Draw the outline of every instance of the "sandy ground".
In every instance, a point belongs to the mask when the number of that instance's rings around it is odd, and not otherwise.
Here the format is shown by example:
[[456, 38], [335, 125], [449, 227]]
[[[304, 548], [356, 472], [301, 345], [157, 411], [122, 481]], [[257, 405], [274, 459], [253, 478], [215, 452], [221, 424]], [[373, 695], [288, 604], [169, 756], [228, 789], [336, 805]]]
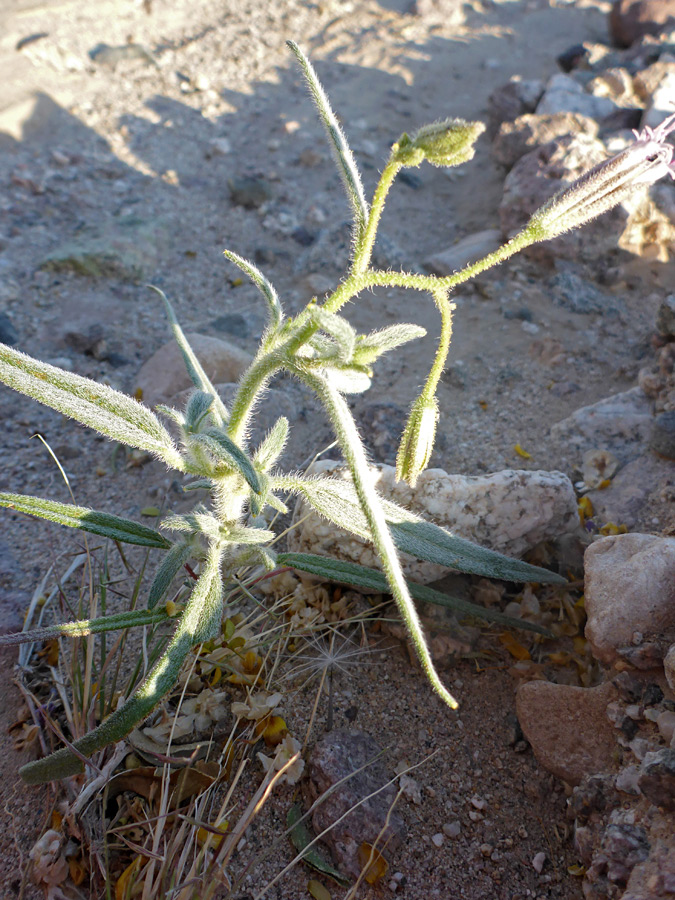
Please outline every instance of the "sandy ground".
[[[153, 223], [152, 256], [142, 280], [160, 285], [173, 300], [185, 330], [218, 334], [252, 351], [264, 317], [253, 288], [237, 285], [221, 254], [224, 246], [258, 259], [292, 312], [312, 296], [304, 278], [317, 273], [334, 285], [341, 274], [329, 257], [320, 267], [289, 225], [311, 232], [347, 218], [346, 203], [304, 87], [283, 43], [296, 38], [313, 59], [351, 140], [370, 192], [389, 145], [404, 131], [449, 114], [484, 119], [488, 95], [513, 74], [545, 78], [556, 71], [555, 55], [583, 40], [606, 40], [606, 2], [473, 2], [451, 23], [408, 15], [402, 2], [230, 2], [23, 2], [4, 0], [0, 14], [0, 174], [3, 196], [0, 241], [0, 306], [11, 316], [21, 350], [45, 359], [71, 358], [74, 369], [132, 392], [140, 364], [169, 337], [155, 300], [142, 284], [114, 277], [97, 279], [39, 269], [40, 262], [66, 238], [118, 216], [136, 216]], [[402, 758], [419, 763], [433, 748], [441, 751], [422, 771], [424, 805], [404, 810], [411, 836], [392, 864], [407, 880], [397, 893], [408, 898], [572, 898], [581, 895], [577, 881], [566, 874], [574, 859], [566, 834], [564, 793], [528, 754], [515, 754], [508, 741], [515, 685], [508, 674], [462, 663], [453, 675], [462, 706], [459, 719], [442, 708], [404, 653], [392, 649], [362, 667], [340, 702], [345, 709], [359, 697], [357, 725], [391, 748], [392, 767]], [[660, 288], [672, 277], [672, 267], [635, 262], [622, 286], [627, 313], [621, 321], [572, 314], [549, 303], [535, 265], [516, 262], [501, 268], [502, 289], [523, 295], [543, 335], [559, 339], [568, 355], [557, 377], [576, 381], [582, 390], [568, 397], [550, 397], [543, 389], [551, 375], [529, 353], [533, 337], [517, 319], [504, 319], [498, 302], [469, 287], [459, 293], [451, 363], [465, 374], [441, 385], [440, 443], [434, 462], [448, 470], [475, 474], [510, 467], [571, 469], [576, 462], [549, 441], [548, 429], [574, 409], [632, 385], [650, 333]], [[2, 487], [67, 500], [66, 489], [41, 444], [28, 438], [39, 429], [65, 460], [77, 502], [133, 515], [170, 489], [171, 481], [157, 465], [113, 471], [108, 444], [3, 389]], [[381, 227], [415, 265], [470, 232], [496, 226], [503, 176], [491, 162], [486, 139], [470, 164], [451, 176], [427, 166], [394, 190]], [[360, 416], [402, 416], [420, 383], [438, 323], [430, 303], [392, 290], [366, 297], [350, 311], [359, 330], [411, 318], [428, 328], [428, 339], [383, 362], [371, 391], [354, 402]], [[45, 793], [20, 786], [15, 773], [20, 761], [5, 733], [18, 704], [9, 685], [0, 714], [4, 777], [0, 786], [0, 897], [17, 897], [20, 868], [48, 810]], [[3, 514], [6, 627], [18, 625], [25, 600], [54, 555], [70, 545], [62, 532]], [[125, 361], [118, 366], [78, 353], [64, 343], [65, 324], [102, 324], [106, 339]], [[328, 443], [328, 426], [306, 397], [297, 392], [298, 424], [289, 459], [299, 464], [309, 443]], [[272, 194], [266, 213], [235, 206], [227, 182], [245, 175], [265, 176]], [[133, 41], [155, 54], [106, 65], [88, 55], [101, 42], [115, 47]], [[436, 848], [429, 839], [456, 817], [464, 822], [461, 838]], [[489, 814], [477, 823], [468, 818], [468, 798], [478, 793], [487, 798]], [[307, 872], [298, 871], [276, 897], [305, 896]], [[540, 875], [531, 860], [542, 850], [551, 861]], [[219, 332], [213, 321], [227, 314], [235, 334]], [[515, 443], [533, 450], [527, 462], [514, 455]], [[46, 36], [16, 49], [18, 41], [42, 32]], [[487, 843], [498, 851], [493, 860], [479, 848]], [[3, 655], [3, 670], [8, 686], [12, 667]]]

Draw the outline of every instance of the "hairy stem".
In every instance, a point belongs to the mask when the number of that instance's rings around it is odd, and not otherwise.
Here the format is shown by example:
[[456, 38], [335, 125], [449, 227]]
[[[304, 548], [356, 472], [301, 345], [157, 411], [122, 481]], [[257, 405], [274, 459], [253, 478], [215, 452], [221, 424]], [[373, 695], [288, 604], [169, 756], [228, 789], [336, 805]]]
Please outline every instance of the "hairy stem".
[[361, 238], [357, 243], [352, 266], [352, 273], [356, 275], [364, 274], [369, 265], [380, 219], [390, 187], [402, 166], [392, 155], [382, 173], [375, 191], [371, 205], [365, 229]]
[[404, 578], [396, 548], [389, 531], [379, 497], [373, 485], [364, 448], [350, 409], [340, 394], [321, 378], [312, 374], [302, 373], [303, 380], [315, 390], [324, 404], [351, 472], [354, 486], [371, 532], [371, 537], [401, 615], [410, 635], [419, 660], [426, 675], [433, 688], [445, 703], [453, 709], [457, 708], [458, 703], [443, 684], [433, 664], [418, 615]]

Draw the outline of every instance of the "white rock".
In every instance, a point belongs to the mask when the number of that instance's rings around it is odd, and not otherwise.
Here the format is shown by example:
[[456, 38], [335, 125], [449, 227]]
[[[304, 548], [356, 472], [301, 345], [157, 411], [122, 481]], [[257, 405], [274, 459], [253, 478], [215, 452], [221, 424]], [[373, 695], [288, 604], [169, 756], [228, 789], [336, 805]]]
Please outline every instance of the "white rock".
[[665, 675], [669, 685], [674, 692], [675, 690], [675, 643], [669, 649], [665, 657], [664, 662]]
[[651, 98], [651, 104], [643, 116], [641, 122], [641, 127], [650, 127], [655, 128], [666, 118], [675, 112], [675, 72], [668, 72], [654, 91]]
[[585, 632], [594, 655], [606, 665], [624, 658], [638, 668], [651, 668], [659, 664], [675, 639], [675, 538], [644, 534], [629, 533], [602, 538], [590, 545], [585, 554], [585, 604], [588, 617]]
[[[136, 379], [136, 385], [142, 392], [143, 403], [152, 407], [160, 403], [166, 403], [182, 391], [193, 386], [187, 373], [181, 352], [174, 340], [164, 345], [144, 363]], [[195, 333], [187, 333], [186, 337], [207, 375], [213, 383], [236, 382], [251, 362], [251, 356], [236, 346], [220, 339]]]
[[465, 267], [468, 263], [479, 260], [500, 247], [503, 242], [501, 230], [497, 229], [487, 229], [469, 235], [463, 238], [446, 250], [434, 255], [425, 261], [425, 266], [436, 274], [447, 276]]
[[[541, 542], [575, 530], [578, 525], [578, 516], [573, 486], [565, 474], [559, 472], [506, 470], [485, 476], [451, 475], [440, 469], [430, 469], [421, 474], [414, 489], [403, 482], [396, 482], [394, 467], [383, 465], [371, 467], [374, 483], [381, 495], [464, 538], [512, 557], [518, 557]], [[294, 516], [295, 527], [289, 533], [289, 549], [295, 552], [318, 553], [352, 561], [368, 567], [379, 567], [373, 546], [324, 520], [299, 501]], [[450, 570], [440, 565], [419, 561], [403, 554], [403, 566], [407, 577], [426, 583], [442, 578]], [[311, 473], [349, 478], [349, 472], [338, 463], [324, 459], [311, 468]]]
[[536, 108], [536, 113], [540, 115], [567, 112], [585, 115], [593, 119], [603, 118], [618, 110], [617, 104], [607, 97], [599, 97], [585, 92], [583, 88], [574, 78], [561, 73], [552, 76], [548, 81], [546, 89]]
[[550, 430], [551, 437], [566, 451], [576, 451], [581, 454], [592, 449], [610, 450], [622, 463], [639, 454], [648, 438], [652, 418], [649, 401], [638, 386], [628, 391], [610, 396], [592, 405], [578, 409], [567, 418], [552, 426]]

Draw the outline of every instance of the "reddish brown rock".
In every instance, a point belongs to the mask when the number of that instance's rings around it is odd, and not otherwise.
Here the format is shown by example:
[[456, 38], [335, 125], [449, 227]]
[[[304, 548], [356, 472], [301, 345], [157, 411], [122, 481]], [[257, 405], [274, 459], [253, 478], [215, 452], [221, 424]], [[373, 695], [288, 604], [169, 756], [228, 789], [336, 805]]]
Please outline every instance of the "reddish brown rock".
[[310, 800], [325, 797], [312, 813], [312, 825], [317, 834], [330, 829], [322, 839], [330, 846], [335, 864], [346, 874], [357, 878], [362, 868], [359, 852], [362, 843], [374, 844], [377, 839], [386, 857], [387, 851], [398, 847], [405, 835], [405, 826], [399, 813], [391, 808], [396, 796], [396, 789], [393, 784], [385, 787], [389, 779], [381, 759], [381, 749], [373, 738], [363, 733], [337, 729], [324, 736], [315, 746], [308, 760]]
[[[525, 226], [532, 214], [558, 191], [566, 187], [592, 167], [607, 158], [608, 154], [603, 144], [589, 135], [579, 134], [556, 138], [522, 157], [514, 166], [505, 180], [503, 197], [499, 209], [501, 227], [505, 237], [511, 237]], [[582, 228], [533, 246], [524, 251], [529, 256], [546, 263], [563, 258], [596, 262], [614, 250], [624, 229], [628, 215], [620, 206], [615, 208]]]
[[588, 548], [585, 555], [585, 604], [588, 617], [585, 632], [593, 653], [602, 662], [609, 665], [623, 658], [638, 668], [649, 669], [661, 662], [675, 639], [675, 538], [644, 534], [630, 533], [602, 538]]
[[614, 729], [606, 714], [607, 704], [618, 696], [616, 689], [610, 682], [590, 689], [539, 681], [524, 683], [518, 690], [516, 700], [517, 715], [522, 729], [540, 764], [553, 774], [572, 785], [578, 785], [584, 776], [604, 771], [611, 767], [616, 740]]
[[613, 42], [619, 47], [628, 47], [647, 35], [657, 36], [675, 29], [675, 0], [615, 0], [609, 15], [609, 22], [610, 32]]

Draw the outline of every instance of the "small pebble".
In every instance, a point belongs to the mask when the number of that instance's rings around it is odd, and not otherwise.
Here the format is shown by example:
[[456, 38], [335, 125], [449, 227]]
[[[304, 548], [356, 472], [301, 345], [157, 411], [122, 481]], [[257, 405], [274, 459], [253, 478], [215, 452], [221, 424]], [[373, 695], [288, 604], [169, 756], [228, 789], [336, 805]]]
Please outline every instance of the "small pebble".
[[483, 799], [476, 796], [473, 796], [470, 800], [471, 805], [476, 809], [480, 811], [484, 810], [487, 805], [487, 801]]
[[485, 857], [490, 857], [494, 850], [493, 846], [488, 843], [483, 843], [480, 847], [481, 854]]
[[432, 843], [438, 848], [442, 846], [444, 842], [444, 835], [441, 833], [435, 833], [431, 838]]
[[532, 865], [535, 870], [538, 874], [541, 874], [546, 860], [546, 855], [544, 852], [540, 852], [535, 855], [532, 861]]
[[458, 820], [453, 822], [444, 824], [442, 828], [443, 833], [449, 838], [454, 839], [458, 837], [461, 832], [461, 824]]

